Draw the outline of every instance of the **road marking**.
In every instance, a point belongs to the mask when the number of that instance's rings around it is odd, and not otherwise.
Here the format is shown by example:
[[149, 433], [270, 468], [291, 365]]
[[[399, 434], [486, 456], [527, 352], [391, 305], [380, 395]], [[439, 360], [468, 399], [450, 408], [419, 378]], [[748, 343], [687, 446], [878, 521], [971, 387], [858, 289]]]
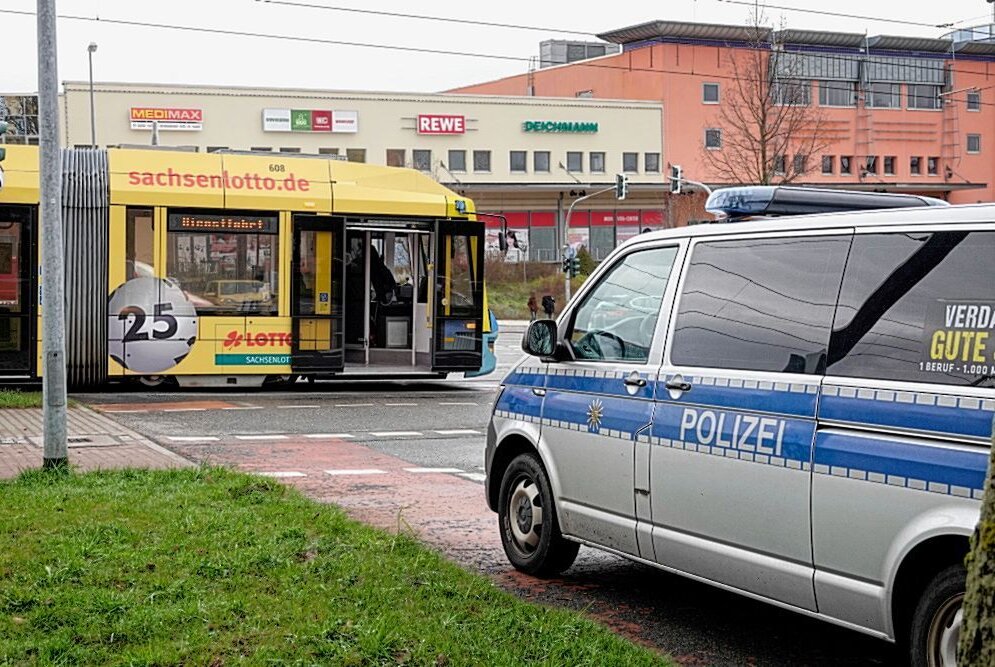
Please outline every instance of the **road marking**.
[[373, 403], [352, 403], [348, 404], [334, 404], [335, 407], [373, 407], [376, 405]]
[[416, 406], [419, 404], [415, 403], [384, 403], [385, 406]]
[[146, 413], [150, 411], [147, 409], [112, 409], [108, 410], [100, 410], [103, 412], [109, 414], [139, 413]]
[[333, 469], [323, 471], [329, 475], [335, 476], [348, 475], [364, 475], [385, 474], [385, 471], [378, 469]]
[[463, 473], [463, 469], [440, 467], [416, 467], [414, 468], [403, 468], [406, 472], [418, 474], [429, 473], [443, 473], [447, 474], [458, 473]]
[[460, 476], [476, 482], [482, 482], [486, 481], [486, 476], [484, 473], [472, 472], [463, 472], [458, 474]]
[[263, 409], [263, 406], [233, 406], [231, 407], [225, 407], [221, 410], [259, 410]]
[[249, 435], [234, 435], [236, 439], [249, 441], [252, 440], [283, 440], [287, 439], [287, 435], [275, 434], [251, 434]]
[[412, 436], [422, 436], [423, 433], [416, 431], [372, 431], [368, 433], [373, 436], [382, 437]]
[[320, 433], [316, 433], [314, 434], [305, 434], [305, 438], [318, 439], [332, 438], [343, 439], [350, 439], [356, 437], [352, 434], [346, 433], [334, 433], [330, 434]]
[[436, 430], [435, 433], [442, 435], [482, 435], [482, 433], [476, 430], [470, 429], [452, 429], [448, 430]]
[[285, 405], [281, 406], [275, 406], [279, 409], [316, 409], [322, 407], [318, 405]]
[[168, 439], [175, 442], [194, 442], [217, 441], [220, 439], [214, 436], [167, 436]]
[[206, 411], [206, 408], [168, 408], [160, 411], [169, 413], [182, 412], [195, 412]]
[[475, 402], [439, 402], [438, 405], [445, 405], [456, 406], [460, 405], [465, 406], [476, 406], [479, 404]]
[[275, 478], [295, 478], [306, 477], [306, 473], [295, 471], [276, 471], [272, 472], [259, 472], [258, 475]]

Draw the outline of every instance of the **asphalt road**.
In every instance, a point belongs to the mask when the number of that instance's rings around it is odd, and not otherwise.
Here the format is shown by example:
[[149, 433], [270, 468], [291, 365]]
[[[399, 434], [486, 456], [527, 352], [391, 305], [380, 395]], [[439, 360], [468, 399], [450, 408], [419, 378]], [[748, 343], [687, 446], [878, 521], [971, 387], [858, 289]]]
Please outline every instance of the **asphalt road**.
[[[520, 355], [516, 334], [505, 334], [498, 340], [499, 374], [473, 380], [438, 381], [318, 383], [281, 391], [198, 391], [100, 393], [75, 396], [129, 427], [194, 460], [230, 464], [283, 477], [314, 497], [341, 505], [357, 517], [388, 527], [396, 524], [402, 506], [418, 535], [466, 566], [485, 573], [523, 597], [539, 602], [581, 609], [635, 640], [672, 655], [684, 665], [779, 665], [902, 664], [888, 644], [591, 549], [582, 549], [576, 564], [559, 580], [539, 581], [514, 572], [498, 546], [494, 516], [485, 508], [481, 487], [486, 426], [500, 378]], [[353, 476], [369, 467], [382, 475]]]

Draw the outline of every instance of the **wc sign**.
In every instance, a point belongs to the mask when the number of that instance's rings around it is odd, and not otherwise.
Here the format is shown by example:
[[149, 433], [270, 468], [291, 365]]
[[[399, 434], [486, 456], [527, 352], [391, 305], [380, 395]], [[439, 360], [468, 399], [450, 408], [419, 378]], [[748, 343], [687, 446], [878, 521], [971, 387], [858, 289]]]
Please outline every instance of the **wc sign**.
[[416, 130], [419, 135], [461, 135], [465, 133], [466, 129], [466, 121], [465, 116], [459, 115], [421, 114], [417, 116]]

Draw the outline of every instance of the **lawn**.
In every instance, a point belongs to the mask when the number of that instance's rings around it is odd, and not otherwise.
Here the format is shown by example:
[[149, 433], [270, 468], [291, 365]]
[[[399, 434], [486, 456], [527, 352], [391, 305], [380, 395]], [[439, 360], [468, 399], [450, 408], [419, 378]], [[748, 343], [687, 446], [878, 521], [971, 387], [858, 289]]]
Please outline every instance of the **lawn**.
[[[535, 294], [540, 307], [539, 316], [543, 317], [541, 306], [542, 297], [547, 294], [554, 297], [556, 306], [554, 314], [558, 315], [566, 304], [564, 297], [564, 275], [556, 266], [538, 263], [518, 264], [510, 264], [502, 262], [489, 262], [486, 267], [486, 279], [489, 305], [500, 323], [501, 319], [526, 320], [531, 316], [526, 304], [531, 293]], [[587, 277], [582, 275], [571, 280], [572, 293], [576, 292]]]
[[131, 471], [79, 474], [37, 470], [0, 485], [0, 664], [141, 664], [145, 665], [263, 663], [359, 665], [543, 665], [668, 664], [666, 659], [627, 642], [576, 613], [525, 604], [495, 587], [488, 579], [464, 571], [406, 536], [387, 534], [349, 520], [338, 508], [313, 502], [277, 482], [217, 468], [165, 472]]
[[41, 391], [23, 391], [11, 389], [0, 389], [0, 409], [17, 408], [39, 408], [43, 406], [43, 395]]

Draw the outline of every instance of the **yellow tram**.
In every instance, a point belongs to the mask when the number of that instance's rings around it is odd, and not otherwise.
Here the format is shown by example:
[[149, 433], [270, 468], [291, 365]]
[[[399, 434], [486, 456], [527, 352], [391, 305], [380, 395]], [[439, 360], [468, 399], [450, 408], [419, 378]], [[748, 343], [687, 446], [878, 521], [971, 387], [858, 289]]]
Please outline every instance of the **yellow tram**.
[[[67, 359], [70, 385], [93, 386], [112, 379], [131, 378], [153, 385], [173, 380], [183, 385], [248, 385], [303, 376], [370, 377], [489, 373], [494, 367], [493, 346], [497, 325], [487, 307], [483, 278], [483, 224], [475, 218], [473, 204], [417, 171], [316, 157], [279, 154], [195, 153], [172, 149], [62, 149], [63, 210], [66, 248]], [[36, 379], [41, 373], [39, 225], [39, 150], [30, 146], [7, 146], [0, 167], [0, 383]]]

